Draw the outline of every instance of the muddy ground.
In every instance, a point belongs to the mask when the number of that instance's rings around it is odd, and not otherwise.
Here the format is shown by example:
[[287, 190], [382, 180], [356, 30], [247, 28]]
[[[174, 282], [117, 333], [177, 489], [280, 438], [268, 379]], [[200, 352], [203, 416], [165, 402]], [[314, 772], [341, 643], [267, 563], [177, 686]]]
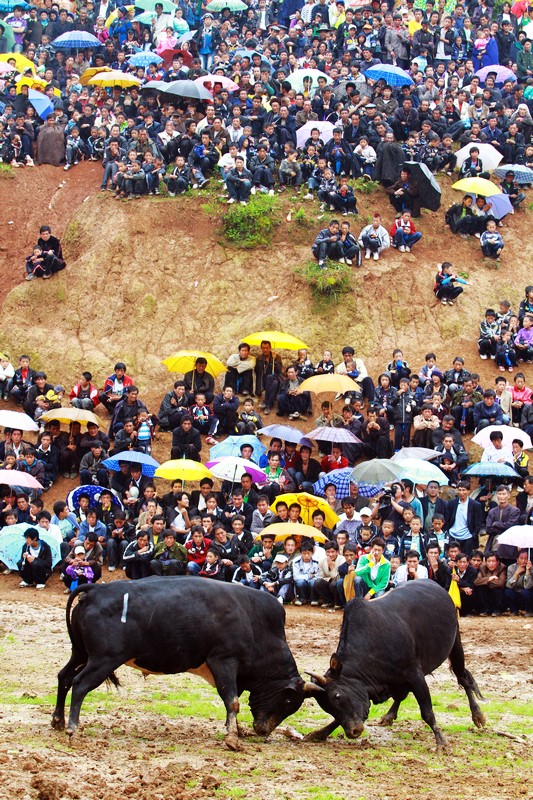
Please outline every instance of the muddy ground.
[[[533, 721], [531, 703], [533, 684], [533, 627], [527, 618], [469, 619], [461, 621], [467, 660], [486, 699], [482, 705], [489, 723], [484, 731], [477, 731], [470, 720], [466, 699], [445, 665], [428, 679], [438, 718], [451, 743], [451, 755], [436, 755], [433, 735], [420, 719], [413, 701], [408, 700], [392, 730], [377, 727], [376, 718], [385, 707], [375, 708], [362, 740], [348, 743], [341, 735], [325, 744], [300, 744], [276, 731], [267, 742], [255, 737], [244, 738], [241, 752], [231, 753], [223, 746], [223, 707], [215, 691], [196, 676], [151, 677], [145, 681], [137, 671], [122, 667], [118, 672], [122, 685], [119, 691], [102, 688], [87, 699], [82, 711], [82, 730], [72, 741], [50, 727], [57, 671], [66, 662], [69, 650], [64, 618], [65, 598], [56, 574], [44, 593], [19, 589], [17, 575], [2, 578], [0, 586], [0, 651], [2, 683], [0, 690], [0, 799], [49, 800], [115, 800], [122, 797], [137, 800], [192, 800], [197, 797], [269, 800], [339, 800], [343, 798], [391, 800], [432, 797], [476, 798], [480, 800], [533, 797], [532, 768]], [[287, 635], [301, 672], [325, 669], [336, 642], [342, 615], [317, 609], [287, 609]], [[303, 709], [288, 722], [303, 733], [319, 726], [325, 718], [313, 701], [307, 701]], [[251, 720], [246, 703], [242, 720], [249, 725]]]

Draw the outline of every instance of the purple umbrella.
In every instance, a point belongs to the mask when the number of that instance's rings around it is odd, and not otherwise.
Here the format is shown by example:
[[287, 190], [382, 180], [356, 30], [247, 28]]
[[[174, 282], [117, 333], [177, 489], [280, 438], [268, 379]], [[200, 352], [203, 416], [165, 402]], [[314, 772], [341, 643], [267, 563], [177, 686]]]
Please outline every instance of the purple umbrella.
[[484, 67], [475, 73], [476, 76], [480, 78], [480, 82], [485, 82], [488, 75], [492, 73], [496, 73], [495, 83], [502, 83], [507, 80], [512, 80], [516, 82], [517, 78], [514, 72], [508, 68], [500, 65], [490, 65], [485, 67]]
[[278, 424], [272, 424], [257, 430], [258, 435], [266, 435], [272, 438], [272, 437], [279, 438], [284, 441], [299, 444], [306, 434], [294, 426]]

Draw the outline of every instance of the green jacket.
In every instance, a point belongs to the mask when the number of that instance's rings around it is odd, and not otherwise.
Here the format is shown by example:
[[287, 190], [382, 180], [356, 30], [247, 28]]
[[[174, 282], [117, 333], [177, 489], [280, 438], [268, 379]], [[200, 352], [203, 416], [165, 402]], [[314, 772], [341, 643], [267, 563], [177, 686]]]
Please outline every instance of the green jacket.
[[369, 589], [370, 594], [373, 595], [386, 589], [389, 581], [391, 568], [390, 562], [382, 555], [377, 574], [374, 580], [371, 575], [371, 570], [375, 565], [370, 555], [362, 555], [359, 560], [355, 572], [356, 577], [363, 578]]
[[[187, 564], [188, 560], [188, 556], [186, 548], [182, 545], [176, 542], [169, 548], [169, 558]], [[164, 540], [155, 546], [153, 560], [160, 560], [161, 556], [167, 549]]]
[[520, 79], [526, 76], [526, 70], [533, 70], [533, 50], [528, 53], [524, 51], [518, 53], [517, 58], [517, 74]]

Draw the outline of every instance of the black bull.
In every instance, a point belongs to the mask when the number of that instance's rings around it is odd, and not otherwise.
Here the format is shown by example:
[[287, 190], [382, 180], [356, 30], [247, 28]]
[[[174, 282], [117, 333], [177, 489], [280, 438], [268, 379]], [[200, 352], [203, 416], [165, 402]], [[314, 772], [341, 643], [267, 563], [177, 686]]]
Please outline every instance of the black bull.
[[[119, 581], [104, 585], [83, 585], [69, 596], [66, 610], [67, 626], [72, 645], [72, 657], [58, 675], [58, 693], [52, 723], [58, 729], [64, 728], [65, 699], [72, 687], [70, 711], [67, 732], [72, 736], [78, 727], [81, 706], [86, 694], [108, 679], [118, 685], [114, 671], [123, 664], [137, 668], [145, 674], [174, 674], [185, 672], [199, 674], [215, 686], [226, 707], [226, 745], [235, 750], [238, 745], [238, 728], [239, 696], [247, 689], [256, 734], [266, 736], [287, 717], [298, 710], [306, 697], [321, 692], [315, 684], [307, 683], [299, 676], [295, 661], [285, 639], [285, 611], [270, 595], [238, 586], [189, 577], [155, 577], [131, 582]], [[71, 608], [76, 597], [80, 602]]]
[[334, 717], [333, 722], [305, 738], [309, 741], [321, 741], [341, 725], [349, 738], [356, 738], [361, 734], [372, 703], [379, 704], [392, 697], [394, 703], [380, 721], [381, 725], [392, 725], [402, 701], [412, 691], [418, 703], [422, 718], [433, 729], [438, 749], [447, 744], [437, 725], [425, 676], [437, 668], [448, 658], [451, 669], [467, 695], [473, 721], [477, 727], [483, 727], [486, 721], [473, 695], [481, 697], [477, 684], [465, 665], [456, 609], [447, 592], [431, 580], [418, 580], [404, 585], [374, 601], [354, 600], [346, 606], [337, 651], [331, 658], [330, 667], [325, 676], [311, 675], [323, 691], [316, 697], [322, 708]]

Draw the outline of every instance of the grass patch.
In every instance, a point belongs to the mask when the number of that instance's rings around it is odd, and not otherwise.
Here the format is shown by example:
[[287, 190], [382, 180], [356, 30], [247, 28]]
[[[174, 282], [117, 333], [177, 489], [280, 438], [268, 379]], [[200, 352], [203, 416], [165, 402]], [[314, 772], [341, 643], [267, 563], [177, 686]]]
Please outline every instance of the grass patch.
[[63, 235], [62, 240], [63, 244], [72, 245], [76, 245], [80, 243], [82, 236], [82, 231], [80, 223], [76, 220], [72, 220], [67, 226]]
[[[238, 248], [249, 249], [270, 244], [273, 232], [280, 220], [279, 213], [280, 209], [278, 198], [261, 194], [250, 197], [247, 207], [236, 203], [225, 210], [221, 217], [222, 231], [226, 240]], [[220, 212], [220, 205], [216, 203], [210, 203], [203, 206], [203, 210], [211, 216], [218, 216]]]
[[324, 270], [320, 268], [315, 260], [307, 262], [305, 266], [296, 270], [297, 274], [301, 275], [310, 288], [314, 295], [318, 298], [338, 301], [341, 295], [350, 291], [353, 267], [348, 265], [327, 260]]
[[293, 220], [299, 227], [306, 228], [316, 227], [316, 217], [308, 213], [306, 209], [302, 207], [300, 207], [293, 216]]
[[0, 178], [9, 179], [14, 178], [14, 171], [11, 165], [4, 163], [0, 163]]

